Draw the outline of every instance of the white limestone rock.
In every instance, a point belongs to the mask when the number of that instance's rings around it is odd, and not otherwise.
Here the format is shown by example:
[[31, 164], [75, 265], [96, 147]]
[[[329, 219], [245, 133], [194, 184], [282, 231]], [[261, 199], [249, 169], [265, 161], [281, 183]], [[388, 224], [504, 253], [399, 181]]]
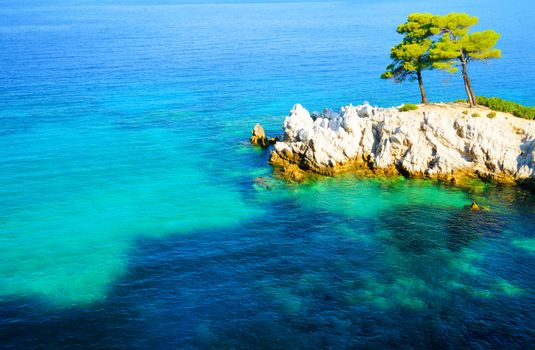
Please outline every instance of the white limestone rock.
[[[359, 106], [344, 106], [337, 112], [327, 110], [312, 117], [308, 111], [299, 104], [295, 105], [283, 125], [284, 139], [276, 143], [271, 156], [271, 162], [276, 165], [294, 164], [304, 170], [327, 174], [334, 174], [347, 165], [356, 164], [369, 167], [373, 170], [402, 173], [421, 177], [446, 178], [458, 173], [486, 178], [502, 182], [520, 182], [535, 183], [535, 122], [518, 118], [506, 113], [498, 113], [494, 119], [485, 118], [489, 111], [482, 108], [470, 110], [470, 114], [463, 113], [465, 107], [452, 104], [421, 105], [417, 111], [399, 112], [397, 108], [375, 108], [366, 103]], [[469, 115], [476, 112], [483, 117], [473, 117]]]

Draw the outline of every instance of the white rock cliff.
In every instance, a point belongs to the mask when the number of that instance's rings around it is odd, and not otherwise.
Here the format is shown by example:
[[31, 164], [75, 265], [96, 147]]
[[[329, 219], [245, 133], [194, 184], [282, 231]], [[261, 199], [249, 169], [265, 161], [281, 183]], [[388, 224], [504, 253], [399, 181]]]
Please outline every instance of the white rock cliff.
[[444, 104], [422, 105], [415, 111], [401, 112], [396, 108], [376, 108], [368, 104], [342, 107], [338, 113], [329, 110], [312, 115], [298, 103], [283, 122], [284, 138], [275, 144], [270, 160], [272, 164], [284, 168], [293, 167], [305, 171], [329, 175], [363, 168], [376, 174], [401, 174], [409, 176], [432, 178], [455, 182], [467, 177], [477, 177], [501, 183], [521, 183], [533, 187], [535, 180], [535, 122], [518, 118], [506, 113], [497, 112], [495, 118], [486, 117], [491, 110], [481, 108], [471, 109], [455, 104]]

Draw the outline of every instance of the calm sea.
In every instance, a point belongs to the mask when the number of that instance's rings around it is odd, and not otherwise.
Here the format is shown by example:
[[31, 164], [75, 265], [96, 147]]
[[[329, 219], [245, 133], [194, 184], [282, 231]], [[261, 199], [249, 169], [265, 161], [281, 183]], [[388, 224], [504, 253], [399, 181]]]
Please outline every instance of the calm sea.
[[[422, 348], [527, 349], [535, 342], [535, 195], [521, 189], [477, 183], [467, 191], [428, 181], [339, 178], [292, 186], [272, 179], [267, 154], [246, 144], [254, 123], [261, 122], [272, 135], [279, 133], [285, 113], [297, 102], [312, 110], [366, 102], [386, 106], [418, 101], [418, 88], [414, 83], [396, 84], [378, 79], [388, 62], [389, 48], [401, 39], [394, 29], [412, 12], [467, 12], [481, 19], [476, 29], [494, 29], [501, 33], [502, 59], [469, 67], [477, 95], [498, 96], [529, 105], [535, 105], [535, 21], [532, 1], [465, 0], [405, 0], [306, 2], [289, 1], [201, 2], [132, 0], [84, 1], [26, 1], [0, 0], [0, 349], [31, 348], [277, 349]], [[428, 71], [424, 77], [431, 101], [447, 101], [464, 98], [460, 76]], [[470, 214], [462, 207], [474, 199], [490, 211]], [[253, 183], [256, 177], [266, 177], [272, 185], [270, 191]]]

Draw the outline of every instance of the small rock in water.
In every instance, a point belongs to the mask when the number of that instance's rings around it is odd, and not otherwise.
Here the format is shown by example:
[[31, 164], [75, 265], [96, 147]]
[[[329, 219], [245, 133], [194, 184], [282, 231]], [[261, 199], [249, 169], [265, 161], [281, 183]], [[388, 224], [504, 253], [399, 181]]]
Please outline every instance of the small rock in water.
[[251, 142], [252, 144], [257, 145], [264, 147], [268, 146], [267, 145], [267, 140], [264, 129], [261, 125], [257, 123], [253, 129], [252, 131]]
[[464, 208], [469, 210], [472, 211], [489, 211], [488, 207], [478, 205], [475, 201], [472, 201], [470, 205], [466, 205]]
[[260, 146], [264, 148], [268, 147], [271, 144], [273, 144], [278, 141], [278, 138], [268, 138], [265, 133], [264, 129], [258, 122], [253, 129], [252, 131], [251, 142], [252, 144]]
[[474, 201], [473, 200], [470, 206], [470, 209], [473, 211], [479, 211], [480, 209], [480, 208], [476, 202]]

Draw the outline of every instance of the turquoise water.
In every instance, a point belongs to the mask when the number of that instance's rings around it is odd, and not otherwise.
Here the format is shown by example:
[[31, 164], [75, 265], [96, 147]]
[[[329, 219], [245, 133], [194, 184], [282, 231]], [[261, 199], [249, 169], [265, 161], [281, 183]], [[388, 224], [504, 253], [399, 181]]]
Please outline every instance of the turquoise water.
[[[471, 70], [477, 95], [495, 95], [530, 105], [535, 104], [535, 72], [532, 68], [533, 29], [530, 1], [507, 3], [493, 1], [392, 1], [188, 3], [170, 0], [156, 4], [143, 1], [70, 2], [2, 1], [0, 9], [0, 190], [0, 347], [13, 348], [326, 348], [528, 348], [534, 341], [535, 196], [525, 190], [476, 183], [470, 191], [427, 181], [341, 177], [302, 185], [289, 185], [271, 178], [268, 155], [246, 143], [253, 124], [260, 121], [271, 134], [279, 134], [284, 115], [297, 101], [312, 110], [366, 101], [385, 106], [419, 100], [416, 85], [397, 85], [377, 79], [388, 62], [388, 48], [399, 40], [394, 27], [411, 11], [466, 11], [481, 18], [480, 29], [493, 28], [502, 33], [503, 59], [487, 64], [474, 64]], [[464, 98], [460, 78], [437, 71], [426, 75], [430, 99], [437, 101]], [[462, 208], [473, 199], [490, 210], [471, 214]], [[254, 184], [256, 177], [268, 177], [270, 190]]]

